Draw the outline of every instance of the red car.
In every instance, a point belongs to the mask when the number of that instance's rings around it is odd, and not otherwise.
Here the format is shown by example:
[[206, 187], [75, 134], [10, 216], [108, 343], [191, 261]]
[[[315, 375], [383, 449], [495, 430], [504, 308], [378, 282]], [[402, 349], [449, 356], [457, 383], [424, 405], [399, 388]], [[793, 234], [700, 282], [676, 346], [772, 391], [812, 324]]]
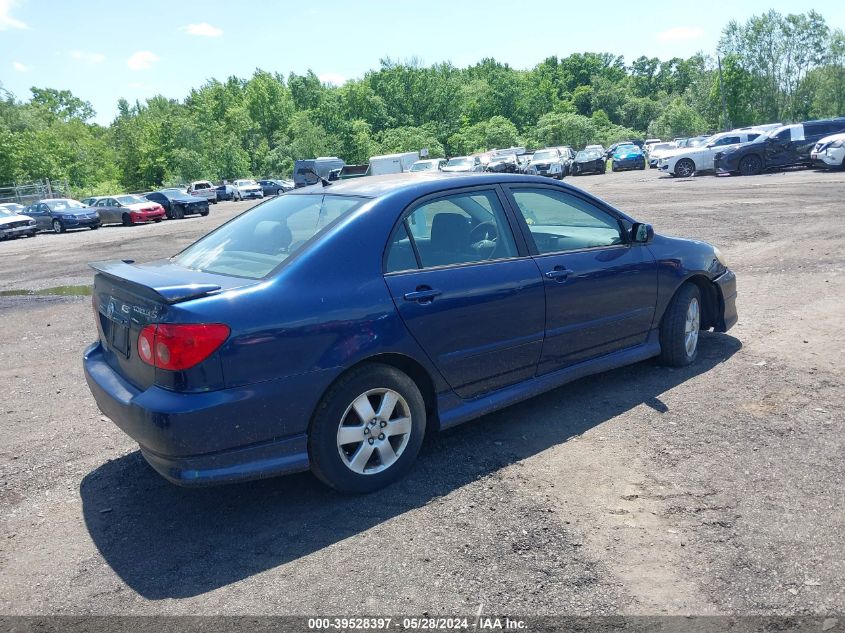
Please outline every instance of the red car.
[[126, 226], [150, 222], [159, 222], [166, 217], [164, 208], [159, 204], [135, 195], [118, 195], [120, 196], [89, 198], [82, 202], [95, 208], [100, 216], [102, 224], [121, 223]]

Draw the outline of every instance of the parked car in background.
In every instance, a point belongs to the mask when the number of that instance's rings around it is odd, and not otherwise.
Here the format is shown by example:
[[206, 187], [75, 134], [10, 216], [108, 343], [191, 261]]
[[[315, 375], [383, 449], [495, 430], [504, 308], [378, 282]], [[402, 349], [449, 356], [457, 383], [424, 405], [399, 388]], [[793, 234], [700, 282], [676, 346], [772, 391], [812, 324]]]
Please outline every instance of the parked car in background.
[[561, 179], [565, 176], [564, 158], [561, 154], [559, 148], [554, 147], [535, 151], [528, 169], [529, 174]]
[[205, 198], [210, 204], [217, 204], [217, 195], [215, 186], [209, 181], [202, 180], [200, 181], [195, 181], [189, 184], [185, 192], [193, 196]]
[[118, 223], [128, 226], [151, 222], [159, 222], [166, 217], [165, 211], [162, 205], [139, 196], [128, 194], [114, 196], [103, 196], [88, 198], [81, 202], [96, 209], [100, 217], [101, 224], [109, 224]]
[[448, 160], [446, 164], [442, 168], [442, 172], [482, 172], [483, 168], [479, 156], [463, 156], [461, 157], [454, 157]]
[[141, 453], [155, 470], [175, 484], [198, 486], [259, 478], [310, 469], [327, 485], [345, 492], [368, 493], [383, 487], [410, 471], [428, 430], [446, 429], [582, 377], [655, 357], [666, 366], [683, 367], [696, 362], [701, 330], [726, 331], [736, 323], [736, 280], [717, 249], [703, 241], [666, 237], [593, 196], [561, 183], [529, 176], [478, 174], [425, 178], [406, 174], [336, 182], [329, 187], [286, 194], [252, 208], [169, 259], [140, 264], [112, 261], [95, 263], [92, 300], [99, 339], [82, 354], [85, 377], [99, 409], [140, 445]]
[[571, 166], [576, 154], [572, 147], [568, 146], [561, 146], [557, 148], [559, 150], [563, 164], [563, 173], [564, 177], [571, 173]]
[[100, 219], [96, 210], [76, 200], [63, 198], [41, 200], [27, 207], [21, 213], [35, 219], [37, 229], [41, 231], [51, 230], [55, 233], [63, 233], [70, 229], [87, 228], [95, 230], [100, 227]]
[[717, 172], [744, 175], [757, 175], [767, 170], [791, 166], [812, 166], [810, 152], [821, 139], [833, 134], [845, 132], [845, 117], [832, 119], [817, 120], [783, 126], [766, 132], [753, 141], [719, 152], [715, 155], [714, 164]]
[[816, 144], [811, 152], [810, 156], [814, 166], [820, 167], [845, 169], [845, 133], [841, 133], [825, 137]]
[[190, 214], [198, 214], [206, 217], [209, 213], [209, 204], [207, 200], [189, 195], [180, 189], [168, 188], [147, 194], [146, 198], [151, 201], [157, 203], [162, 206], [168, 219], [181, 219]]
[[644, 143], [643, 148], [644, 153], [648, 153], [652, 145], [658, 144], [662, 142], [660, 138], [653, 138], [649, 139], [646, 139]]
[[623, 142], [618, 142], [611, 145], [605, 150], [605, 158], [609, 160], [618, 147], [625, 146], [634, 145], [633, 141], [621, 141]]
[[517, 156], [518, 169], [518, 173], [527, 174], [529, 169], [531, 160], [533, 157], [533, 153], [525, 153]]
[[438, 159], [424, 159], [416, 161], [411, 165], [410, 172], [432, 172], [441, 171], [447, 162], [445, 158], [440, 158]]
[[4, 203], [0, 203], [0, 208], [4, 209], [11, 212], [15, 214], [19, 214], [25, 209], [25, 205], [13, 202], [8, 202]]
[[502, 155], [497, 155], [492, 157], [488, 163], [485, 170], [489, 172], [498, 173], [518, 173], [519, 167], [516, 155], [512, 154], [504, 154]]
[[255, 180], [249, 179], [240, 179], [234, 181], [233, 185], [234, 191], [234, 199], [237, 201], [241, 201], [247, 199], [260, 199], [264, 197], [262, 187]]
[[19, 237], [34, 237], [37, 232], [36, 220], [28, 216], [18, 213], [24, 210], [23, 206], [16, 203], [5, 203], [0, 205], [0, 240], [13, 239]]
[[295, 188], [292, 182], [275, 179], [263, 179], [258, 181], [264, 196], [269, 196], [278, 195], [287, 191], [289, 191]]
[[652, 145], [651, 145], [645, 153], [647, 157], [648, 164], [650, 168], [656, 168], [660, 157], [677, 149], [676, 143], [657, 143]]
[[667, 153], [660, 158], [658, 166], [661, 171], [677, 177], [691, 177], [697, 173], [710, 172], [715, 169], [714, 163], [716, 154], [731, 146], [752, 141], [759, 136], [761, 132], [733, 130], [734, 131], [717, 134], [705, 140], [701, 146], [681, 148]]
[[645, 157], [641, 149], [632, 143], [627, 145], [620, 145], [616, 147], [611, 157], [611, 168], [613, 172], [633, 169], [644, 170], [646, 162]]
[[606, 151], [604, 147], [600, 144], [590, 144], [592, 145], [588, 145], [583, 149], [588, 150], [598, 150], [604, 155]]
[[215, 187], [218, 202], [219, 201], [229, 201], [234, 200], [234, 187], [229, 184], [223, 184]]
[[586, 149], [577, 153], [573, 161], [571, 168], [571, 172], [573, 176], [577, 176], [592, 173], [602, 174], [606, 173], [606, 162], [601, 151], [594, 149], [590, 150]]

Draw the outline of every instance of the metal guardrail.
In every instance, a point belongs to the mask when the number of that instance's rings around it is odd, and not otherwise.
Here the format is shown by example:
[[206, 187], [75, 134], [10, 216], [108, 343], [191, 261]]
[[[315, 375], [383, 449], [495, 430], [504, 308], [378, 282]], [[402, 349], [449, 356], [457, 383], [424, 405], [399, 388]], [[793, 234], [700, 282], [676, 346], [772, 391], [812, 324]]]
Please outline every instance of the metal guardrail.
[[66, 197], [70, 190], [67, 181], [51, 181], [47, 178], [40, 181], [28, 183], [16, 183], [0, 186], [0, 203], [7, 203], [12, 202], [20, 204], [27, 205], [45, 198]]

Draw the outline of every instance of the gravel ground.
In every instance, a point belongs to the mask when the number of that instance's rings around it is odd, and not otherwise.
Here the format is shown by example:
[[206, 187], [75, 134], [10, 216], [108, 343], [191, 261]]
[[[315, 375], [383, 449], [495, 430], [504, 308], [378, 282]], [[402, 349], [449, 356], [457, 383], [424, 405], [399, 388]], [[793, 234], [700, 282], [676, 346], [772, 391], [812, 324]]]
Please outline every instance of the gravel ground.
[[[740, 323], [727, 334], [704, 334], [698, 363], [675, 371], [648, 362], [585, 379], [429, 439], [411, 476], [380, 493], [364, 497], [342, 497], [320, 486], [310, 474], [211, 489], [187, 490], [169, 485], [146, 466], [133, 443], [99, 413], [81, 375], [81, 351], [96, 335], [87, 296], [0, 296], [0, 434], [0, 614], [472, 614], [476, 613], [547, 614], [842, 614], [845, 610], [844, 415], [845, 294], [843, 200], [845, 173], [797, 171], [746, 178], [701, 177], [677, 181], [647, 170], [567, 179], [655, 226], [658, 232], [700, 238], [718, 244], [738, 275]], [[248, 208], [250, 203], [220, 203], [209, 216], [140, 227], [116, 227], [0, 243], [0, 291], [35, 290], [91, 283], [89, 261], [120, 258], [143, 261], [172, 254], [212, 228]]]

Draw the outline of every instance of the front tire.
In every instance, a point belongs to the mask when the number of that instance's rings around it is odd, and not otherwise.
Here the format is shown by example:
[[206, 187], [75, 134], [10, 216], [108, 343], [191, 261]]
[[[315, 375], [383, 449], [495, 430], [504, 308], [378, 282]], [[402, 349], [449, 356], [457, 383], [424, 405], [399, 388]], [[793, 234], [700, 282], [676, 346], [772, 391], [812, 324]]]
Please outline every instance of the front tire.
[[749, 155], [742, 159], [739, 166], [740, 175], [747, 176], [759, 175], [762, 171], [762, 161], [757, 155]]
[[694, 162], [690, 159], [682, 159], [676, 164], [675, 169], [675, 174], [679, 177], [685, 178], [693, 176], [695, 172], [695, 166]]
[[311, 424], [308, 441], [309, 456], [312, 470], [321, 481], [340, 492], [351, 493], [370, 493], [386, 486], [404, 475], [410, 470], [422, 444], [426, 425], [426, 412], [423, 398], [418, 387], [406, 374], [391, 366], [380, 364], [369, 364], [352, 371], [340, 379], [324, 396], [316, 410]]
[[132, 225], [131, 217], [128, 213], [124, 213], [121, 218], [123, 226], [128, 227]]
[[661, 349], [659, 360], [662, 364], [675, 367], [683, 367], [689, 365], [696, 359], [698, 352], [699, 333], [701, 322], [701, 304], [700, 291], [696, 285], [688, 282], [683, 284], [677, 291], [665, 313], [661, 322], [659, 333]]

